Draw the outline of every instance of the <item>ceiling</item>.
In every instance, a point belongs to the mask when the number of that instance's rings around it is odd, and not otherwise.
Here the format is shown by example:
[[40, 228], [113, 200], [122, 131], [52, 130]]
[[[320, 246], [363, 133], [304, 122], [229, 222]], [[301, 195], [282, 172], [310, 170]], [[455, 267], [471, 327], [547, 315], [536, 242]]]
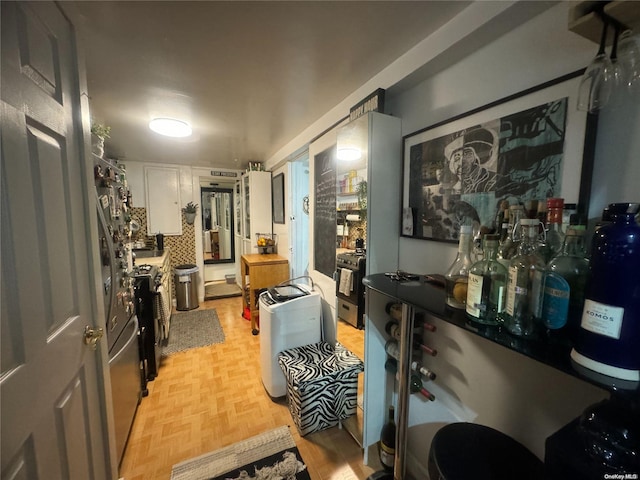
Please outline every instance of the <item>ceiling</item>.
[[[265, 161], [375, 75], [465, 8], [470, 2], [456, 1], [257, 1], [161, 1], [74, 2], [83, 20], [83, 48], [85, 53], [91, 114], [93, 121], [111, 126], [111, 138], [106, 141], [107, 156], [124, 160], [244, 169], [249, 161]], [[195, 134], [185, 140], [163, 137], [149, 130], [148, 123], [153, 116], [174, 116], [190, 121]]]

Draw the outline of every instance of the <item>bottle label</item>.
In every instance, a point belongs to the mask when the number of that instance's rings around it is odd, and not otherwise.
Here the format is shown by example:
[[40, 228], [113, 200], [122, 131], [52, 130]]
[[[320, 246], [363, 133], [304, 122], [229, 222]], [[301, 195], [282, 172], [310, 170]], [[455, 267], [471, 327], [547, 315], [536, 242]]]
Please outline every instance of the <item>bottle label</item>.
[[584, 306], [581, 323], [581, 327], [591, 332], [615, 339], [619, 339], [621, 330], [624, 313], [624, 308], [604, 304], [587, 299]]
[[483, 276], [471, 273], [469, 273], [468, 281], [466, 307], [466, 312], [473, 317], [480, 318], [481, 314], [486, 308], [486, 306], [482, 304], [482, 300]]
[[384, 442], [380, 441], [380, 460], [383, 465], [392, 468], [394, 467], [395, 457], [395, 449], [384, 443]]
[[513, 316], [515, 307], [516, 295], [526, 295], [527, 291], [526, 288], [519, 287], [517, 284], [518, 276], [518, 268], [514, 266], [509, 268], [506, 309], [507, 315]]
[[552, 272], [545, 275], [544, 286], [542, 316], [546, 327], [553, 330], [562, 328], [566, 325], [569, 307], [570, 291], [570, 286], [566, 280], [561, 276]]

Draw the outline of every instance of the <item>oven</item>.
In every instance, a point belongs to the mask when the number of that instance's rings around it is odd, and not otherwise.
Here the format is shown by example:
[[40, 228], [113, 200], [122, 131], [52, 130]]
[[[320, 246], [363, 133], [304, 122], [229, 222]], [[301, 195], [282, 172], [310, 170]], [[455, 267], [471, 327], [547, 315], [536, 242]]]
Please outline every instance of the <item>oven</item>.
[[364, 328], [364, 287], [362, 280], [365, 274], [366, 264], [366, 257], [363, 251], [341, 253], [337, 255], [336, 291], [337, 305], [337, 317], [360, 329]]
[[140, 352], [142, 361], [141, 376], [143, 383], [143, 392], [146, 388], [146, 382], [154, 380], [158, 373], [161, 358], [163, 337], [162, 315], [157, 306], [157, 288], [161, 280], [161, 275], [156, 266], [148, 265], [140, 265], [135, 267], [134, 274], [134, 289], [136, 300], [136, 310], [140, 327]]

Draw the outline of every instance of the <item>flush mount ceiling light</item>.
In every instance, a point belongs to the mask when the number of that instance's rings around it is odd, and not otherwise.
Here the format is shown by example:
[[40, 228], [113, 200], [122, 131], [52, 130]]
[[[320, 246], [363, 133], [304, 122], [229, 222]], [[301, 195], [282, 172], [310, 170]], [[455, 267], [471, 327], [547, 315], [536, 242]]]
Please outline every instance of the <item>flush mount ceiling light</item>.
[[154, 118], [149, 124], [150, 129], [155, 132], [162, 135], [172, 137], [189, 137], [192, 133], [192, 129], [190, 125], [183, 121], [171, 118]]
[[348, 146], [346, 147], [342, 147], [337, 149], [337, 156], [338, 160], [345, 161], [354, 161], [360, 159], [362, 155], [362, 152], [360, 148], [352, 146]]

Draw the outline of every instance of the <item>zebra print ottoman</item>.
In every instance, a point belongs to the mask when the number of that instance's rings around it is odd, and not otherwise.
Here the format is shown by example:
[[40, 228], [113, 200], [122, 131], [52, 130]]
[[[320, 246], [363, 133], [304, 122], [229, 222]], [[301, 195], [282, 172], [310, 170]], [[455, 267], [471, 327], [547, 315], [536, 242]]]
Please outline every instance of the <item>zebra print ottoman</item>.
[[343, 420], [355, 414], [357, 406], [357, 392], [358, 374], [364, 370], [364, 364], [359, 358], [338, 342], [334, 346], [325, 342], [316, 343], [286, 350], [279, 354], [278, 360], [287, 382], [287, 397], [289, 409], [293, 420], [301, 436], [333, 427]]

